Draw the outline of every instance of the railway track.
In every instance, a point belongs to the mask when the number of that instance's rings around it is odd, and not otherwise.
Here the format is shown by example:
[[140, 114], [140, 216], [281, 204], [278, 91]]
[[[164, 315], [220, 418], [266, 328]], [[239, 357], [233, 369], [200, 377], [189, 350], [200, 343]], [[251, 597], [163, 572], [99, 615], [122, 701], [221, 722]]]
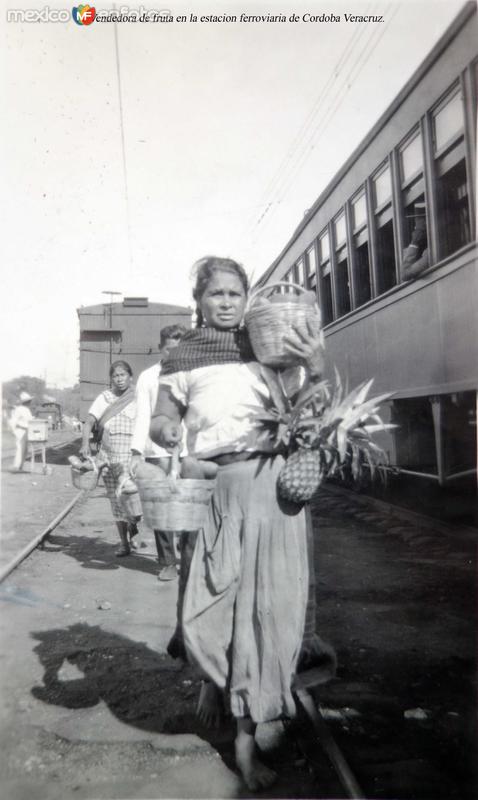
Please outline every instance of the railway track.
[[[76, 436], [65, 441], [50, 445], [47, 447], [47, 451], [53, 451], [57, 452], [67, 448], [76, 441], [77, 441], [78, 437]], [[15, 447], [9, 447], [3, 450], [2, 448], [1, 461], [2, 465], [13, 458], [15, 451]]]

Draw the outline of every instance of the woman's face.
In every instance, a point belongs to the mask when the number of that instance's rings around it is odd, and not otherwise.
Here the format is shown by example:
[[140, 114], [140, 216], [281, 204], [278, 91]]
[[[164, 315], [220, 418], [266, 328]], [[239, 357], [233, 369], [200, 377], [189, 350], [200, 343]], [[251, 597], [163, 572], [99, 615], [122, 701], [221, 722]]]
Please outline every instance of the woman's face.
[[199, 304], [205, 323], [209, 327], [225, 330], [235, 328], [240, 324], [243, 316], [246, 300], [246, 294], [238, 275], [225, 271], [218, 271], [213, 274], [200, 300]]
[[120, 392], [125, 391], [129, 386], [132, 379], [128, 372], [121, 365], [115, 368], [113, 373], [111, 377], [112, 387]]

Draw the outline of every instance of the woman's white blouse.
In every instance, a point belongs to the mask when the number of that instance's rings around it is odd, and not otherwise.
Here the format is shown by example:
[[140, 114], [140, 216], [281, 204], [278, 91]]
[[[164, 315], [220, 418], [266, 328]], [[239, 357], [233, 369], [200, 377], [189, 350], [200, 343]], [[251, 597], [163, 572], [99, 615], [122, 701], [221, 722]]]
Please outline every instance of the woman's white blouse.
[[[254, 361], [246, 364], [230, 364], [202, 367], [187, 372], [181, 371], [168, 376], [160, 376], [160, 385], [167, 385], [176, 399], [187, 409], [184, 420], [187, 431], [187, 448], [189, 453], [199, 458], [206, 458], [225, 453], [249, 451], [271, 452], [274, 448], [273, 440], [256, 417], [267, 406], [270, 395], [267, 385], [261, 376], [260, 369], [266, 369]], [[298, 390], [300, 382], [299, 370], [295, 369], [283, 373], [288, 395]]]

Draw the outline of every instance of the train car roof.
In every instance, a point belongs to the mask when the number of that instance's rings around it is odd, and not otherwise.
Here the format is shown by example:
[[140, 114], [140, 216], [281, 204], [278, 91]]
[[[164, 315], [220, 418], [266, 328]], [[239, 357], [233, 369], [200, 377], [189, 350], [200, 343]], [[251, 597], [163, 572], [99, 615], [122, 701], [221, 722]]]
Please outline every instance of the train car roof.
[[464, 5], [464, 6], [436, 44], [424, 59], [421, 64], [402, 88], [368, 133], [347, 159], [311, 207], [304, 215], [299, 224], [277, 257], [256, 283], [257, 286], [264, 284], [277, 266], [291, 245], [297, 238], [326, 199], [343, 178], [381, 130], [397, 111], [406, 98], [429, 70], [472, 15], [477, 13], [477, 4], [471, 0]]
[[111, 303], [106, 303], [77, 307], [77, 312], [78, 316], [96, 315], [103, 314], [105, 309], [109, 310], [111, 306], [112, 311], [115, 315], [126, 314], [157, 315], [163, 315], [192, 316], [192, 311], [191, 307], [174, 305], [156, 302], [148, 302], [147, 304], [129, 305], [122, 302]]

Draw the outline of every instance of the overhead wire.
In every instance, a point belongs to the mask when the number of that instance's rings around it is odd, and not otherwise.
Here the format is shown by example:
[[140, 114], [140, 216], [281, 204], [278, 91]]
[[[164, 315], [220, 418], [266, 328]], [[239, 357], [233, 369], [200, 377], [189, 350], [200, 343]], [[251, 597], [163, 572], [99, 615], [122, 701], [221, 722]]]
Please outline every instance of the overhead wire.
[[[296, 154], [295, 161], [289, 170], [290, 174], [284, 177], [282, 185], [278, 185], [270, 198], [265, 210], [257, 220], [251, 232], [253, 239], [251, 246], [257, 241], [257, 229], [263, 227], [269, 223], [277, 207], [281, 203], [295, 178], [312, 151], [315, 148], [334, 117], [346, 94], [371, 57], [376, 48], [389, 27], [400, 7], [398, 3], [383, 28], [374, 28], [371, 35], [365, 42], [355, 61], [326, 109], [325, 113]], [[372, 47], [373, 38], [375, 41]]]
[[[289, 176], [283, 187], [279, 190], [282, 196], [279, 202], [283, 199], [294, 179], [313, 149], [315, 148], [322, 137], [343, 101], [345, 96], [352, 86], [352, 82], [356, 79], [370, 59], [374, 51], [391, 23], [399, 8], [399, 4], [397, 4], [385, 27], [380, 30], [374, 29], [373, 34], [365, 44], [365, 46], [354, 63], [333, 103], [329, 105], [323, 118], [312, 132], [304, 146], [303, 151], [299, 157], [294, 167], [294, 173]], [[374, 38], [377, 39], [369, 50], [369, 46]], [[356, 65], [358, 68], [354, 75], [353, 73]], [[378, 32], [378, 36], [374, 35]]]
[[[357, 45], [366, 30], [366, 26], [362, 25], [354, 28], [352, 35], [347, 41], [337, 62], [332, 69], [326, 83], [321, 89], [312, 107], [306, 116], [289, 147], [279, 166], [267, 185], [261, 196], [259, 205], [265, 209], [256, 222], [252, 219], [246, 227], [252, 227], [266, 215], [272, 203], [268, 198], [282, 178], [283, 173], [287, 171], [289, 164], [295, 157], [297, 150], [301, 147], [303, 138], [308, 135], [308, 130], [313, 123], [334, 84], [340, 76], [341, 71], [352, 56]], [[372, 1], [366, 9], [366, 13], [373, 13], [380, 4]], [[243, 238], [242, 234], [239, 238]]]
[[[272, 189], [275, 183], [280, 177], [281, 173], [287, 166], [287, 162], [293, 158], [296, 149], [301, 146], [301, 141], [306, 134], [308, 128], [318, 113], [325, 97], [333, 84], [337, 79], [341, 70], [351, 55], [358, 41], [365, 31], [365, 26], [360, 26], [355, 28], [351, 36], [347, 42], [337, 63], [333, 68], [326, 83], [322, 88], [312, 107], [301, 125], [277, 170], [264, 191], [263, 197], [267, 197], [267, 195]], [[365, 13], [369, 13], [373, 5], [373, 1], [367, 8]]]
[[[113, 24], [115, 48], [115, 56], [119, 106], [120, 125], [122, 160], [125, 201], [127, 241], [130, 267], [133, 266], [131, 239], [130, 209], [128, 185], [128, 178], [126, 154], [124, 124], [124, 118], [122, 98], [122, 88], [118, 38], [118, 24], [115, 20]], [[116, 8], [115, 4], [113, 7]]]

